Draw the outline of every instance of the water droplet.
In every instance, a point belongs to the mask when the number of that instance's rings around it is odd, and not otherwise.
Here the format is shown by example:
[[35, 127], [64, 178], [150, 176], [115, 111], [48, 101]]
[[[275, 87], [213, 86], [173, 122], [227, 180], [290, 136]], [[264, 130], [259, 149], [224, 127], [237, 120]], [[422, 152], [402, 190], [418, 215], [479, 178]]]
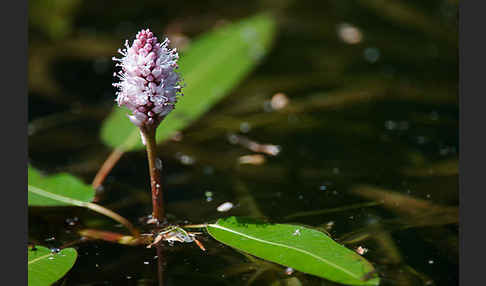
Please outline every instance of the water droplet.
[[296, 229], [293, 233], [294, 236], [300, 236], [301, 234], [300, 230], [298, 229]]
[[428, 264], [434, 264], [434, 260], [430, 260], [429, 259]]
[[207, 202], [211, 202], [213, 200], [212, 196], [213, 198], [213, 192], [209, 191], [205, 191], [204, 196], [205, 194], [206, 200]]
[[59, 253], [60, 251], [60, 249], [58, 248], [52, 248], [49, 250], [53, 253]]
[[195, 163], [195, 159], [192, 157], [188, 155], [187, 155], [179, 152], [175, 154], [175, 156], [182, 164], [187, 165], [191, 165]]
[[144, 264], [147, 265], [149, 264], [149, 261], [144, 261]]
[[160, 158], [156, 158], [155, 160], [155, 164], [156, 170], [157, 168], [160, 172], [161, 171], [163, 167], [162, 160], [161, 162]]
[[195, 159], [187, 155], [182, 155], [180, 159], [181, 163], [185, 164], [186, 165], [190, 165], [194, 164], [195, 160]]
[[327, 189], [327, 186], [323, 185], [321, 185], [320, 187], [319, 185], [319, 190], [324, 191], [328, 190]]

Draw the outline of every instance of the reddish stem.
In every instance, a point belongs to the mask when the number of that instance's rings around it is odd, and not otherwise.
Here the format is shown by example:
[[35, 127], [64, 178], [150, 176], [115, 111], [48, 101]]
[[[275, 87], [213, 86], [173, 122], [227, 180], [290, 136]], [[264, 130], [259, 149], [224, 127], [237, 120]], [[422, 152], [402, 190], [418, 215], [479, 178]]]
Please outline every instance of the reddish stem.
[[96, 189], [102, 184], [108, 174], [119, 160], [124, 153], [123, 149], [117, 148], [112, 151], [112, 152], [109, 156], [105, 161], [102, 166], [97, 173], [92, 183], [93, 188]]
[[160, 172], [156, 162], [157, 158], [156, 151], [156, 127], [151, 128], [142, 128], [142, 132], [145, 139], [145, 143], [146, 147], [149, 166], [150, 180], [151, 189], [152, 195], [152, 204], [153, 210], [152, 217], [159, 222], [164, 221], [165, 217], [161, 179]]

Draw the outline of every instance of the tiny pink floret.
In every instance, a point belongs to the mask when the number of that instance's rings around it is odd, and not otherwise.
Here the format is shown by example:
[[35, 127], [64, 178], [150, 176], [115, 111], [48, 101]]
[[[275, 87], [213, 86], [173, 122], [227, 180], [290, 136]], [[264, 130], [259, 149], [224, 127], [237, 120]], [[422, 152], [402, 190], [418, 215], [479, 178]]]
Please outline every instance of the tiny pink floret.
[[139, 31], [131, 47], [126, 40], [124, 49], [117, 51], [124, 57], [120, 58], [112, 58], [117, 64], [122, 69], [113, 75], [121, 81], [112, 84], [118, 89], [116, 93], [117, 96], [116, 101], [119, 106], [124, 106], [131, 110], [132, 114], [129, 117], [130, 121], [139, 127], [158, 125], [172, 109], [177, 101], [177, 96], [181, 95], [181, 79], [176, 71], [177, 67], [178, 54], [175, 49], [168, 48], [169, 40], [166, 38], [161, 44], [149, 29]]

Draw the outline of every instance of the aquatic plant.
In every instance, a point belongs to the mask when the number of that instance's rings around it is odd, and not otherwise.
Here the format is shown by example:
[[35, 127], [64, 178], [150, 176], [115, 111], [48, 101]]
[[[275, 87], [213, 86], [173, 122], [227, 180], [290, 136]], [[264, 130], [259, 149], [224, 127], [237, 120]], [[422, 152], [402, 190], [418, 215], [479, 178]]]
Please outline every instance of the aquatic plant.
[[149, 165], [150, 181], [152, 193], [152, 200], [153, 210], [152, 217], [157, 223], [164, 218], [164, 211], [162, 190], [160, 177], [161, 161], [156, 156], [156, 141], [155, 136], [157, 128], [162, 121], [174, 108], [178, 96], [181, 92], [180, 75], [176, 72], [178, 56], [177, 50], [168, 48], [169, 41], [167, 37], [161, 44], [150, 30], [146, 29], [138, 32], [131, 46], [127, 39], [125, 43], [125, 49], [117, 51], [124, 57], [120, 58], [112, 57], [116, 64], [121, 70], [113, 74], [121, 81], [112, 84], [118, 89], [116, 101], [118, 105], [127, 107], [133, 114], [127, 116], [132, 123], [139, 127], [142, 141], [146, 146]]

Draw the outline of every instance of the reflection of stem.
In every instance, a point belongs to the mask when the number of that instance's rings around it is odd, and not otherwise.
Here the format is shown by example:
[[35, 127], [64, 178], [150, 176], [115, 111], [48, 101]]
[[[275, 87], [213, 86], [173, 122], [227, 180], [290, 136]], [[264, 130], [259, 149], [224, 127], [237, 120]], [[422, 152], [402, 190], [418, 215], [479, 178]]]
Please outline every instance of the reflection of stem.
[[158, 245], [157, 247], [156, 245], [156, 250], [158, 262], [158, 276], [159, 286], [163, 286], [165, 284], [164, 281], [164, 261], [162, 245]]
[[156, 163], [157, 158], [156, 151], [156, 128], [141, 128], [145, 141], [149, 165], [150, 181], [152, 196], [152, 204], [153, 210], [152, 217], [159, 222], [164, 220], [165, 216], [164, 208], [162, 187], [161, 182], [160, 171]]
[[241, 179], [237, 178], [235, 178], [235, 183], [234, 190], [237, 197], [240, 203], [246, 207], [250, 215], [254, 217], [261, 218], [265, 218], [265, 216], [261, 211], [253, 197], [253, 196], [248, 189], [246, 185]]
[[124, 153], [123, 149], [117, 148], [112, 151], [112, 152], [106, 160], [98, 171], [92, 183], [93, 188], [97, 189], [103, 182], [107, 176], [114, 166], [119, 160]]

